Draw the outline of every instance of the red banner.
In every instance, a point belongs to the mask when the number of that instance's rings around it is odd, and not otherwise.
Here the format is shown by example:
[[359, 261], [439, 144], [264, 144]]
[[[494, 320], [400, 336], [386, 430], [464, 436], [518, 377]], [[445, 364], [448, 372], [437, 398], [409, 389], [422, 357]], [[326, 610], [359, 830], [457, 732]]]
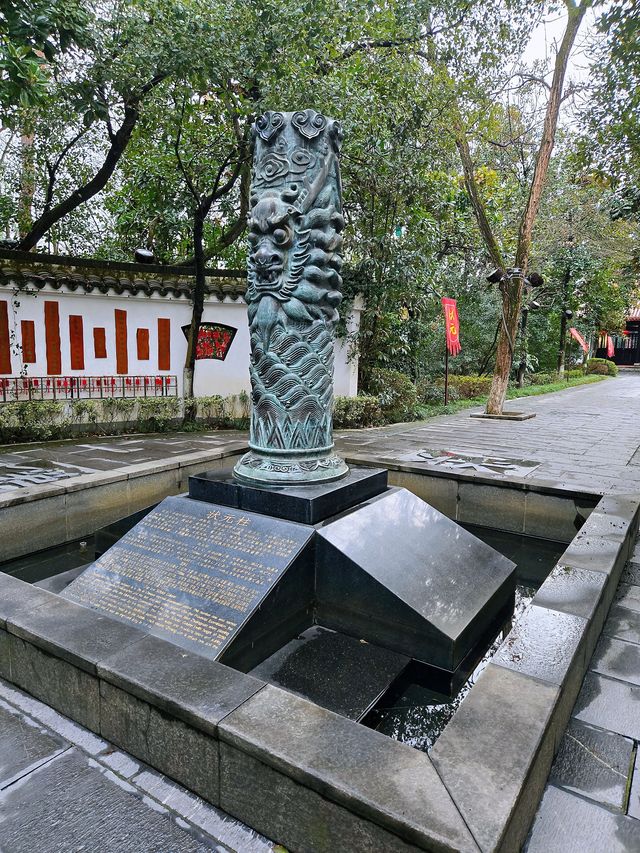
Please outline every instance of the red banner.
[[581, 346], [585, 353], [589, 353], [589, 347], [582, 336], [575, 327], [570, 327], [569, 331], [571, 335]]
[[453, 356], [457, 355], [461, 350], [459, 338], [459, 321], [456, 300], [449, 298], [442, 298], [442, 302], [445, 319], [445, 323], [446, 343], [449, 353]]
[[607, 335], [607, 358], [613, 358], [615, 354], [615, 348], [613, 340], [611, 336]]

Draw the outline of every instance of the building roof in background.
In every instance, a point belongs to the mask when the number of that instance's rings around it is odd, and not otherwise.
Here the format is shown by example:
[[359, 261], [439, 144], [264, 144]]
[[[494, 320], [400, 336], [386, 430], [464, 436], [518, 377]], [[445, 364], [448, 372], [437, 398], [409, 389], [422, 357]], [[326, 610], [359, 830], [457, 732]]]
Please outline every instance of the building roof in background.
[[[128, 263], [0, 249], [0, 288], [12, 286], [28, 286], [42, 289], [46, 287], [66, 292], [97, 293], [108, 295], [157, 295], [189, 299], [192, 291], [194, 271], [192, 267], [167, 266], [151, 264]], [[246, 289], [246, 272], [238, 270], [206, 269], [206, 286], [208, 298], [221, 301], [227, 296], [234, 300], [243, 296]]]
[[626, 317], [627, 321], [640, 321], [640, 304], [631, 307], [627, 313]]

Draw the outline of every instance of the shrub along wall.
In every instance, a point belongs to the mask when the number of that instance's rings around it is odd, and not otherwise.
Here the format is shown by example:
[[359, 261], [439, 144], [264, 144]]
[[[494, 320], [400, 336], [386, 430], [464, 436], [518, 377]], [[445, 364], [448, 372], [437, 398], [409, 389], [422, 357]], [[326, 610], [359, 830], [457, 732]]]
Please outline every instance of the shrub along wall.
[[113, 398], [98, 400], [47, 401], [8, 403], [0, 405], [0, 443], [9, 443], [63, 439], [78, 435], [109, 434], [124, 432], [164, 432], [172, 429], [231, 428], [247, 428], [250, 403], [248, 394], [200, 397], [188, 402], [189, 410], [185, 412], [185, 402], [181, 397], [133, 398]]

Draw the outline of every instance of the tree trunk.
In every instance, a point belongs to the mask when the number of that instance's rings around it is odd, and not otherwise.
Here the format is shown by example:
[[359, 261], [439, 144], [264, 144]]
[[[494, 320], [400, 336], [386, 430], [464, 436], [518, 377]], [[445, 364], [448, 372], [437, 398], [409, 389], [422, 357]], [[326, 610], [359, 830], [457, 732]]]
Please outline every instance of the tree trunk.
[[33, 224], [26, 234], [21, 237], [18, 249], [28, 251], [35, 247], [41, 238], [46, 234], [49, 229], [69, 213], [101, 191], [106, 185], [126, 148], [139, 116], [137, 102], [126, 105], [123, 122], [121, 126], [112, 139], [111, 145], [102, 165], [92, 179], [74, 191], [62, 201], [44, 212]]
[[487, 402], [486, 409], [487, 414], [501, 415], [508, 386], [510, 372], [514, 355], [514, 344], [517, 334], [519, 317], [523, 286], [523, 278], [519, 275], [506, 277], [501, 286], [502, 290], [502, 317], [496, 353], [496, 361], [493, 379]]
[[[206, 284], [204, 243], [203, 239], [204, 223], [208, 210], [203, 210], [203, 204], [199, 204], [194, 214], [193, 232], [194, 250], [194, 281], [192, 302], [193, 307], [188, 336], [184, 373], [185, 382], [183, 391], [185, 399], [193, 398], [193, 384], [195, 369], [198, 333], [202, 321]], [[193, 406], [185, 407], [185, 419], [190, 420], [195, 419], [195, 410]]]
[[17, 211], [18, 231], [20, 239], [30, 231], [32, 225], [35, 177], [34, 131], [31, 118], [27, 118], [22, 129], [20, 140], [20, 164], [18, 209]]
[[589, 3], [585, 0], [578, 6], [567, 0], [568, 19], [563, 38], [557, 53], [541, 139], [527, 204], [520, 224], [515, 263], [515, 268], [521, 271], [517, 286], [511, 282], [503, 284], [503, 322], [498, 347], [495, 370], [486, 410], [487, 414], [502, 414], [513, 356], [513, 345], [517, 331], [523, 288], [523, 281], [527, 273], [533, 230], [546, 181], [551, 154], [553, 149], [568, 59], [581, 23]]

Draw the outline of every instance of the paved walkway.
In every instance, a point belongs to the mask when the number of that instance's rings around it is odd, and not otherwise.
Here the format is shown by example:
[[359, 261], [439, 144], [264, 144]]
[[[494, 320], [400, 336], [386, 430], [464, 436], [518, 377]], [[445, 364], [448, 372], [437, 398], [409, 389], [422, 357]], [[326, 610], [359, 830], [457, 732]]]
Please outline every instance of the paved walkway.
[[501, 478], [522, 477], [553, 487], [602, 493], [640, 493], [640, 372], [628, 371], [615, 378], [592, 384], [572, 387], [560, 392], [510, 401], [506, 409], [536, 413], [536, 418], [520, 422], [470, 418], [470, 413], [483, 411], [479, 408], [434, 418], [424, 422], [338, 434], [337, 446], [342, 454], [354, 460], [377, 460], [394, 464], [410, 464], [412, 468], [458, 470], [471, 474]]
[[[427, 421], [372, 429], [337, 432], [336, 441], [339, 452], [356, 462], [406, 464], [425, 470], [437, 468], [500, 478], [524, 477], [552, 486], [602, 493], [640, 492], [640, 371], [626, 371], [615, 379], [509, 402], [508, 409], [535, 412], [536, 418], [521, 422], [478, 419], [469, 417], [480, 408], [432, 418]], [[70, 442], [0, 448], [0, 496], [18, 489], [99, 471], [111, 470], [143, 462], [164, 462], [170, 457], [199, 452], [226, 450], [240, 452], [246, 446], [247, 434], [233, 431], [212, 431], [207, 433], [86, 439]]]
[[4, 853], [74, 853], [81, 850], [105, 853], [224, 853], [272, 853], [283, 850], [240, 823], [55, 711], [0, 679], [0, 850]]
[[14, 449], [9, 446], [0, 447], [0, 496], [16, 489], [44, 485], [77, 476], [103, 471], [111, 471], [126, 466], [156, 461], [161, 462], [190, 453], [214, 451], [237, 446], [241, 450], [246, 444], [246, 434], [233, 430], [198, 434], [181, 433], [158, 436], [125, 436], [121, 437], [82, 439], [77, 442], [70, 441], [18, 446]]
[[552, 770], [526, 847], [527, 853], [629, 853], [640, 850], [640, 756], [638, 752], [640, 737], [640, 542], [637, 540], [633, 555], [625, 570], [598, 645], [593, 656]]

